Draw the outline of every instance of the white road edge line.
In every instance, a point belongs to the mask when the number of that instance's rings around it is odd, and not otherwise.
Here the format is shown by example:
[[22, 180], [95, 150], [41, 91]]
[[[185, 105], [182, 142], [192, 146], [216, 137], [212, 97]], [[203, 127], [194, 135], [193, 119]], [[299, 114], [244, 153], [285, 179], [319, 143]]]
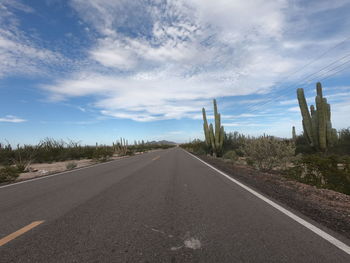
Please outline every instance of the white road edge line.
[[297, 222], [310, 230], [319, 236], [326, 240], [346, 253], [350, 255], [350, 247], [344, 243], [322, 230], [303, 219], [286, 209], [274, 202], [245, 185], [238, 181], [221, 171], [192, 154], [184, 150], [185, 152], [214, 170], [236, 184], [248, 191], [252, 194], [259, 198], [286, 215]]

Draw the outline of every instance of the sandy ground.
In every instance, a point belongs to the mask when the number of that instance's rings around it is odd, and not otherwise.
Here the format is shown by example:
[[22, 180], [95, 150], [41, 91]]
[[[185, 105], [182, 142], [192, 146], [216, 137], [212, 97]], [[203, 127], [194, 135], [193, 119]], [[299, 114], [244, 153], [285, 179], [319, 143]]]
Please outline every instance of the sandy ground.
[[[91, 159], [82, 159], [80, 160], [72, 160], [59, 162], [47, 163], [35, 163], [30, 165], [30, 172], [21, 173], [17, 180], [15, 181], [20, 181], [34, 178], [52, 174], [69, 170], [68, 168], [67, 170], [67, 164], [70, 163], [75, 163], [77, 166], [73, 169], [89, 166], [97, 163], [97, 162]], [[108, 160], [115, 160], [130, 157], [128, 156], [123, 156], [121, 157], [116, 155], [112, 157]], [[138, 152], [134, 155], [143, 154], [140, 152]], [[152, 150], [148, 152], [159, 151], [157, 150]]]
[[[71, 163], [75, 163], [77, 166], [73, 169], [75, 169], [92, 165], [97, 163], [99, 163], [91, 159], [82, 159], [80, 160], [72, 160], [59, 162], [47, 163], [35, 163], [30, 165], [30, 172], [21, 173], [17, 180], [18, 181], [26, 180], [29, 179], [43, 176], [52, 174], [69, 170], [68, 168], [67, 170], [67, 164]], [[108, 160], [114, 160], [124, 158], [126, 158], [126, 156], [122, 157], [117, 156], [114, 156]]]
[[17, 181], [43, 176], [50, 174], [65, 171], [68, 169], [66, 167], [68, 163], [74, 163], [78, 166], [75, 168], [79, 168], [91, 165], [95, 163], [95, 162], [90, 159], [83, 159], [81, 160], [74, 160], [59, 162], [49, 163], [45, 163], [31, 164], [30, 167], [31, 172], [29, 172], [21, 173]]

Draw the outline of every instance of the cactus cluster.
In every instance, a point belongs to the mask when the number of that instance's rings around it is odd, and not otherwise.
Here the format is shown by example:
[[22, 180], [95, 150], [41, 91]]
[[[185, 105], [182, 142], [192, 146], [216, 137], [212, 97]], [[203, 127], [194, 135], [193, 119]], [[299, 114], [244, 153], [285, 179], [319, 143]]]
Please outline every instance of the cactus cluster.
[[128, 140], [123, 139], [125, 138], [120, 138], [120, 142], [114, 143], [113, 141], [113, 148], [114, 152], [122, 156], [126, 155], [128, 151]]
[[322, 87], [319, 81], [316, 86], [317, 94], [316, 99], [315, 97], [316, 109], [315, 109], [314, 105], [310, 105], [310, 112], [309, 112], [303, 89], [301, 88], [297, 89], [297, 95], [302, 117], [303, 131], [304, 129], [304, 135], [311, 146], [317, 150], [326, 151], [328, 147], [332, 146], [337, 140], [337, 133], [336, 129], [332, 129], [330, 104], [327, 103], [327, 99], [323, 97], [322, 91]]
[[222, 148], [224, 139], [224, 128], [221, 124], [221, 118], [219, 113], [218, 113], [216, 100], [214, 98], [213, 102], [214, 106], [214, 110], [215, 128], [214, 128], [212, 123], [208, 125], [208, 121], [207, 121], [205, 108], [202, 109], [203, 119], [204, 123], [203, 124], [205, 139], [205, 141], [207, 145], [211, 150], [211, 151], [214, 156], [220, 156], [222, 152]]

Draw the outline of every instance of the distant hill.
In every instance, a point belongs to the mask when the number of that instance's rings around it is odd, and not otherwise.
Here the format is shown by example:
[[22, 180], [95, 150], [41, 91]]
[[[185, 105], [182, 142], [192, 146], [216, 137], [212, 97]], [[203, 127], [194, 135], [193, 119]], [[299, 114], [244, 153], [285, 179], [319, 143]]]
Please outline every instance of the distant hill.
[[154, 141], [148, 142], [145, 144], [150, 144], [165, 145], [176, 145], [177, 143], [169, 141], [163, 140], [159, 141]]

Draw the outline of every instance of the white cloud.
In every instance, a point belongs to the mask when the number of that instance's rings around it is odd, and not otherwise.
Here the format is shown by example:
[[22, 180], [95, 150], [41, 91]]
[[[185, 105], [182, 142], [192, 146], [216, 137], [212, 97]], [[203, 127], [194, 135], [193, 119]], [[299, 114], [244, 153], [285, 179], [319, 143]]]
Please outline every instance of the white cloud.
[[12, 115], [7, 115], [7, 116], [0, 118], [0, 122], [18, 123], [26, 122], [27, 120], [20, 118], [17, 117]]
[[331, 105], [331, 109], [332, 113], [331, 114], [332, 124], [334, 128], [339, 129], [346, 128], [350, 127], [349, 119], [350, 109], [350, 98], [348, 98], [348, 99], [338, 103], [332, 104]]
[[42, 47], [19, 29], [20, 22], [14, 14], [14, 10], [29, 13], [35, 12], [32, 8], [20, 2], [6, 0], [0, 3], [0, 78], [8, 75], [25, 74], [27, 75], [40, 74], [47, 72], [52, 65], [61, 65], [67, 63], [67, 59], [58, 53]]
[[198, 111], [214, 97], [220, 97], [267, 93], [278, 75], [291, 69], [296, 61], [284, 57], [270, 48], [270, 43], [279, 40], [284, 26], [284, 10], [287, 1], [274, 1], [250, 0], [242, 2], [221, 0], [215, 4], [210, 1], [152, 1], [145, 5], [143, 1], [72, 0], [72, 4], [85, 22], [99, 34], [95, 44], [89, 52], [90, 58], [109, 70], [106, 74], [93, 74], [89, 71], [75, 72], [70, 79], [62, 79], [43, 88], [50, 91], [53, 99], [62, 99], [81, 96], [93, 96], [95, 100], [94, 106], [101, 110], [103, 114], [119, 118], [129, 118], [139, 121], [148, 121], [187, 117], [198, 118]]
[[[138, 121], [151, 121], [185, 118], [201, 119], [200, 110], [203, 106], [211, 109], [211, 99], [245, 95], [268, 94], [281, 79], [288, 78], [289, 83], [297, 80], [335, 59], [345, 51], [339, 48], [331, 52], [318, 61], [294, 75], [289, 74], [304, 65], [323, 50], [341, 41], [345, 35], [341, 28], [336, 36], [310, 36], [310, 30], [313, 20], [307, 16], [300, 18], [303, 8], [302, 3], [284, 0], [247, 0], [243, 1], [223, 0], [177, 0], [169, 1], [153, 0], [149, 1], [133, 0], [70, 0], [71, 5], [78, 13], [82, 26], [89, 29], [87, 33], [95, 37], [87, 53], [89, 65], [71, 73], [70, 77], [59, 78], [49, 85], [42, 86], [49, 94], [52, 100], [62, 100], [85, 96], [93, 100], [91, 106], [99, 110], [103, 115], [119, 118], [126, 118]], [[12, 43], [12, 38], [8, 37], [0, 43], [6, 50], [5, 61], [21, 61], [19, 68], [30, 70], [38, 70], [38, 60], [32, 59], [31, 54], [40, 50], [35, 45], [18, 39]], [[45, 60], [50, 62], [61, 59], [56, 54], [41, 48], [40, 63]], [[254, 97], [240, 100], [242, 108], [272, 99], [267, 96], [262, 99]], [[226, 114], [226, 120], [247, 117], [263, 117], [260, 112], [248, 113], [242, 114]], [[297, 100], [286, 100], [276, 104], [289, 106], [284, 110], [288, 113], [288, 107], [295, 105]], [[322, 4], [311, 3], [310, 10], [313, 6], [321, 12], [325, 11]], [[14, 46], [17, 51], [15, 56], [9, 53], [10, 46]], [[331, 8], [338, 8], [344, 5], [344, 1], [339, 1]], [[14, 65], [8, 68], [19, 67]]]
[[62, 99], [66, 97], [93, 96], [97, 97], [96, 101], [94, 105], [104, 114], [118, 118], [129, 118], [138, 121], [148, 121], [170, 119], [176, 119], [184, 117], [195, 118], [200, 110], [204, 106], [208, 106], [209, 100], [214, 97], [227, 96], [244, 95], [258, 92], [258, 88], [254, 89], [240, 89], [236, 88], [229, 82], [220, 82], [212, 79], [208, 79], [206, 75], [187, 78], [172, 75], [169, 73], [160, 72], [156, 73], [148, 73], [129, 76], [108, 76], [97, 74], [83, 74], [73, 79], [60, 81], [52, 85], [42, 87], [54, 94], [52, 99]]

